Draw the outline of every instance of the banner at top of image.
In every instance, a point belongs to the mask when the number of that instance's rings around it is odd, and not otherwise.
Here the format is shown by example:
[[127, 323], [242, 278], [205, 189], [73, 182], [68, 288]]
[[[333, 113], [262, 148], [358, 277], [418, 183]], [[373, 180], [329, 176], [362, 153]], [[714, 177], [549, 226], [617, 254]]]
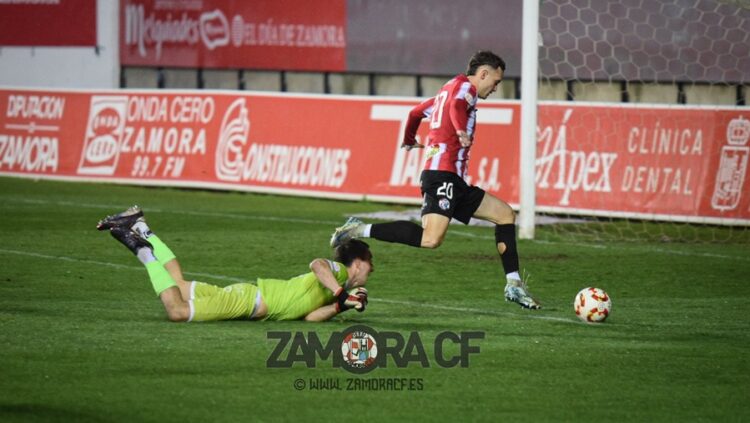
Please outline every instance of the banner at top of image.
[[121, 5], [120, 53], [122, 65], [179, 67], [276, 69], [341, 71], [345, 69], [346, 27], [346, 0], [312, 0], [295, 3], [294, 8], [273, 0], [258, 0], [250, 2], [240, 2], [229, 0], [199, 0], [179, 1], [157, 0], [122, 0]]

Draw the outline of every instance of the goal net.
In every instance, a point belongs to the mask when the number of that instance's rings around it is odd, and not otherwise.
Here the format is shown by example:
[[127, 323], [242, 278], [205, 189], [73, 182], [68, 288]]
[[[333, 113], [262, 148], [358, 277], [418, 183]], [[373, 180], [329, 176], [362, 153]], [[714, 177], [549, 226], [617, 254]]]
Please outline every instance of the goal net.
[[565, 237], [573, 233], [590, 239], [748, 242], [750, 238], [750, 185], [747, 167], [750, 154], [750, 87], [750, 1], [697, 0], [674, 2], [651, 0], [562, 0], [541, 2], [539, 22], [539, 98], [536, 156], [536, 238]]

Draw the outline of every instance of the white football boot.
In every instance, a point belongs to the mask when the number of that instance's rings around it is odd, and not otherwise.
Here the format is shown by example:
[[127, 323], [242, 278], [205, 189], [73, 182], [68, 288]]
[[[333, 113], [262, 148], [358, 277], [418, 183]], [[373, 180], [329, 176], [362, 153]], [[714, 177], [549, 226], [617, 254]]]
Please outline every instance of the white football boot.
[[528, 290], [526, 283], [520, 280], [512, 279], [508, 278], [504, 291], [505, 300], [518, 303], [522, 307], [530, 309], [541, 309], [541, 305], [532, 297]]
[[360, 219], [353, 217], [349, 217], [347, 221], [341, 226], [335, 229], [335, 230], [331, 237], [330, 242], [331, 247], [335, 248], [347, 241], [351, 239], [361, 237], [364, 224]]

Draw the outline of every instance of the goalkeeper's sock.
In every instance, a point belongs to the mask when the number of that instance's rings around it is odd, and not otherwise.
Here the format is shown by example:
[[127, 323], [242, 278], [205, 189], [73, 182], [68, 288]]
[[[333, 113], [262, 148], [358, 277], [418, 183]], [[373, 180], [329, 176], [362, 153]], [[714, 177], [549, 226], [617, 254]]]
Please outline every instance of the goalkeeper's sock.
[[509, 276], [515, 274], [515, 276], [520, 268], [516, 242], [516, 231], [515, 224], [504, 224], [495, 226], [495, 234], [496, 244], [503, 243], [505, 244], [505, 250], [501, 255], [501, 259], [505, 273]]
[[136, 255], [137, 257], [146, 268], [154, 290], [158, 296], [165, 290], [173, 286], [176, 286], [176, 284], [168, 272], [156, 258], [152, 249], [150, 248], [145, 247], [138, 249]]
[[157, 259], [162, 265], [176, 258], [175, 254], [171, 250], [159, 237], [151, 232], [147, 239], [149, 243], [153, 246], [153, 252]]
[[142, 238], [147, 239], [154, 234], [153, 233], [143, 218], [140, 218], [136, 223], [131, 226], [131, 230], [132, 230], [141, 236]]
[[386, 223], [372, 224], [370, 230], [370, 237], [383, 241], [399, 243], [421, 248], [421, 243], [423, 231], [422, 227], [412, 222], [406, 221], [395, 221]]
[[139, 260], [142, 264], [146, 265], [157, 260], [151, 248], [144, 247], [137, 250], [136, 255]]
[[154, 290], [158, 297], [166, 289], [177, 285], [176, 284], [166, 269], [162, 265], [159, 261], [154, 260], [147, 263], [144, 263]]

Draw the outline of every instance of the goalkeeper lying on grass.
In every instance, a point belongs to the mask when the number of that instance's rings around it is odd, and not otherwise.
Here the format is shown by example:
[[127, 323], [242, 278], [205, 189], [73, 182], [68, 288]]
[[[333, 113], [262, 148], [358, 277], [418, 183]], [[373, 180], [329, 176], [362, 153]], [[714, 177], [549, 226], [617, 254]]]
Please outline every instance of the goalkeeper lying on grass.
[[224, 288], [196, 281], [190, 282], [185, 281], [179, 264], [174, 254], [149, 228], [139, 206], [133, 206], [124, 212], [104, 218], [97, 225], [98, 230], [109, 230], [110, 234], [134, 253], [145, 266], [154, 289], [160, 298], [171, 321], [207, 321], [241, 319], [258, 320], [290, 320], [325, 321], [339, 313], [351, 309], [363, 312], [367, 304], [367, 292], [364, 286], [369, 275], [373, 270], [372, 255], [367, 244], [353, 239], [336, 248], [334, 261], [318, 258], [310, 263], [311, 272], [287, 280], [259, 279], [254, 283], [237, 283]]

